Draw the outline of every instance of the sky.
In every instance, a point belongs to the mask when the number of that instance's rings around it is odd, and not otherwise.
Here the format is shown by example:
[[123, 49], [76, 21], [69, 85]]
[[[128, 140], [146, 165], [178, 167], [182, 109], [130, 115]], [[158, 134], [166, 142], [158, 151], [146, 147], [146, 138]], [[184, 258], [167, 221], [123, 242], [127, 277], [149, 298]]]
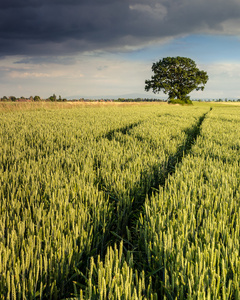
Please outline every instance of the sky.
[[42, 98], [46, 98], [54, 94], [59, 95], [63, 98], [111, 98], [126, 97], [168, 98], [163, 92], [156, 94], [145, 92], [145, 80], [150, 79], [153, 74], [151, 68], [153, 63], [165, 57], [170, 57], [182, 56], [192, 58], [196, 63], [198, 68], [207, 72], [209, 78], [204, 91], [194, 91], [190, 93], [191, 99], [225, 99], [240, 98], [240, 0], [75, 0], [9, 0], [0, 2], [0, 97], [6, 96], [27, 97], [38, 95]]

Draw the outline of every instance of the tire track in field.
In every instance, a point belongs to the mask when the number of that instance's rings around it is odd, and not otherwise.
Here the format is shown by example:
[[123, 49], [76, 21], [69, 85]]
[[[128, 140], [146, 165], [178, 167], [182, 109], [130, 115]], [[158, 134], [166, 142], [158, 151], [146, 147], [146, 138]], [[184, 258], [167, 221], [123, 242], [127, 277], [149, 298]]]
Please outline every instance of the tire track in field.
[[[177, 150], [174, 155], [169, 156], [164, 168], [160, 175], [158, 179], [158, 186], [153, 192], [151, 191], [147, 194], [149, 198], [158, 193], [159, 186], [165, 187], [166, 182], [170, 176], [174, 175], [177, 168], [181, 163], [186, 155], [190, 152], [197, 139], [201, 134], [201, 128], [204, 121], [209, 111], [200, 117], [195, 125], [185, 130], [186, 136], [185, 142], [177, 148]], [[162, 272], [162, 268], [154, 271], [149, 268], [147, 260], [147, 254], [144, 248], [141, 244], [141, 240], [138, 233], [138, 223], [141, 216], [142, 219], [142, 210], [138, 209], [135, 213], [135, 219], [131, 220], [132, 224], [131, 228], [135, 235], [132, 243], [136, 247], [132, 250], [138, 254], [134, 256], [135, 268], [140, 272], [144, 270], [145, 274], [147, 274], [152, 277], [151, 280], [154, 287], [155, 285], [155, 281], [154, 277], [158, 276]], [[166, 299], [173, 299], [169, 293], [167, 289], [165, 289], [164, 284], [160, 282], [157, 283], [162, 285], [162, 290], [161, 295], [157, 295], [160, 297], [163, 297], [163, 292]], [[161, 278], [161, 274], [160, 276], [157, 278]], [[145, 283], [148, 285], [148, 282]]]
[[[165, 183], [169, 176], [174, 174], [177, 167], [182, 161], [185, 155], [187, 155], [191, 150], [201, 132], [201, 128], [202, 124], [208, 113], [206, 112], [199, 118], [196, 124], [189, 128], [185, 129], [186, 138], [183, 144], [179, 146], [174, 154], [170, 155], [164, 166], [159, 170], [159, 166], [157, 165], [152, 166], [153, 171], [155, 175], [150, 189], [146, 192], [146, 196], [151, 197], [153, 192], [157, 193], [159, 186], [165, 187]], [[138, 202], [137, 205], [133, 206], [133, 217], [129, 221], [129, 226], [130, 230], [135, 228], [137, 222], [142, 212], [143, 207], [145, 200], [145, 196], [144, 198], [140, 206]], [[136, 235], [135, 240], [136, 243], [138, 241], [138, 237]]]
[[107, 138], [110, 142], [111, 141], [115, 138], [115, 133], [121, 133], [125, 135], [125, 134], [129, 134], [129, 131], [135, 127], [136, 127], [142, 123], [143, 122], [141, 119], [140, 121], [132, 123], [123, 127], [111, 130], [105, 134], [104, 134], [96, 139], [98, 141], [103, 138]]
[[[205, 112], [198, 120], [196, 124], [189, 128], [185, 129], [186, 138], [183, 144], [179, 146], [174, 154], [170, 156], [164, 165], [157, 163], [151, 166], [151, 169], [141, 174], [141, 178], [139, 184], [143, 187], [144, 193], [140, 193], [136, 195], [134, 189], [129, 191], [130, 195], [135, 199], [129, 206], [123, 220], [122, 227], [120, 228], [112, 221], [109, 229], [112, 233], [113, 237], [112, 245], [118, 239], [124, 239], [126, 249], [131, 250], [135, 248], [133, 240], [137, 240], [137, 236], [129, 240], [129, 231], [134, 233], [135, 229], [136, 223], [143, 210], [143, 206], [146, 198], [146, 196], [151, 197], [152, 193], [157, 190], [160, 186], [164, 186], [169, 175], [173, 175], [178, 164], [182, 162], [184, 156], [190, 152], [192, 147], [200, 133], [202, 124], [208, 112]], [[97, 181], [96, 183], [100, 191], [104, 191], [106, 196], [110, 198], [110, 202], [115, 206], [113, 216], [115, 215], [117, 203], [119, 201], [118, 196], [109, 191], [104, 179], [99, 171], [101, 167], [101, 161], [96, 157], [94, 165]], [[144, 121], [139, 121], [120, 128], [110, 131], [102, 136], [101, 138], [106, 138], [110, 141], [119, 140], [115, 133], [121, 133], [124, 135], [131, 135], [131, 130], [141, 124]], [[153, 178], [150, 185], [146, 183], [148, 178], [153, 175]], [[143, 140], [136, 137], [141, 143]]]
[[[179, 146], [174, 154], [170, 155], [164, 166], [159, 170], [160, 165], [151, 166], [154, 173], [154, 178], [151, 184], [151, 188], [148, 190], [146, 190], [146, 193], [143, 197], [135, 199], [134, 200], [132, 207], [131, 215], [128, 221], [127, 228], [125, 228], [124, 236], [121, 237], [125, 239], [125, 248], [136, 253], [139, 253], [139, 259], [135, 254], [136, 262], [135, 260], [136, 268], [143, 265], [143, 259], [147, 257], [145, 254], [141, 253], [140, 249], [138, 248], [139, 240], [138, 232], [136, 230], [136, 225], [142, 213], [145, 200], [146, 196], [151, 197], [153, 193], [157, 193], [159, 186], [165, 186], [165, 182], [167, 181], [168, 177], [173, 175], [176, 169], [181, 162], [184, 158], [191, 150], [201, 132], [202, 123], [203, 123], [209, 111], [204, 113], [192, 127], [185, 129], [186, 138], [183, 144]], [[129, 236], [127, 231], [129, 231], [133, 234], [131, 240], [128, 240], [128, 236]], [[147, 177], [149, 173], [146, 173], [143, 179]], [[141, 271], [141, 269], [138, 270]]]
[[[117, 214], [116, 214], [118, 202], [117, 196], [108, 191], [106, 182], [99, 171], [101, 168], [101, 162], [98, 157], [95, 157], [94, 169], [96, 173], [96, 185], [100, 191], [104, 192], [109, 202], [113, 207], [113, 211], [109, 217], [108, 224], [106, 231], [108, 231], [103, 241], [104, 245], [102, 244], [98, 247], [92, 250], [94, 256], [100, 254], [103, 263], [107, 252], [107, 248], [123, 240], [124, 252], [131, 251], [134, 255], [134, 269], [138, 270], [140, 274], [144, 269], [146, 276], [146, 287], [148, 283], [147, 277], [151, 275], [154, 284], [154, 276], [148, 268], [147, 259], [147, 255], [141, 244], [138, 225], [139, 220], [142, 216], [146, 196], [150, 197], [158, 192], [159, 185], [164, 187], [169, 175], [173, 175], [179, 163], [181, 163], [185, 155], [190, 152], [198, 137], [201, 133], [202, 124], [208, 113], [206, 111], [193, 126], [185, 130], [186, 138], [183, 144], [179, 146], [174, 154], [170, 156], [164, 165], [156, 164], [151, 167], [151, 174], [149, 169], [141, 178], [140, 183], [144, 187], [145, 193], [139, 194], [135, 197], [129, 208], [126, 212], [127, 214], [126, 218], [127, 222], [122, 222], [122, 226], [119, 231], [117, 223]], [[139, 121], [124, 127], [109, 131], [109, 132], [99, 137], [98, 140], [102, 138], [107, 138], [109, 141], [118, 140], [118, 136], [115, 136], [115, 133], [119, 133], [131, 135], [130, 130], [142, 123], [144, 121]], [[149, 184], [144, 181], [154, 173], [154, 177], [149, 188]], [[135, 192], [134, 189], [129, 192], [134, 195]], [[158, 274], [161, 270], [157, 270], [154, 274]], [[86, 270], [84, 270], [83, 274], [86, 274]], [[140, 143], [142, 141], [138, 139]]]
[[174, 155], [170, 155], [165, 165], [165, 166], [164, 170], [159, 179], [159, 183], [158, 185], [164, 186], [165, 182], [169, 175], [173, 175], [178, 164], [181, 163], [185, 155], [189, 153], [191, 151], [192, 147], [195, 143], [197, 138], [200, 134], [201, 132], [201, 128], [202, 124], [208, 113], [209, 112], [206, 112], [199, 118], [197, 123], [193, 127], [185, 129], [186, 137], [185, 142], [177, 148], [177, 150], [175, 154]]

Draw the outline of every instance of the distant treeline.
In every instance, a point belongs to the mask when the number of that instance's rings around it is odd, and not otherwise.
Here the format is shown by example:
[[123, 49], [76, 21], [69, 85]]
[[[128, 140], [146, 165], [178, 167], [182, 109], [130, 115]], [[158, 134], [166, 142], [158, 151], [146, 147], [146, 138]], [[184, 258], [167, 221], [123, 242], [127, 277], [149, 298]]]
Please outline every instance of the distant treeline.
[[21, 96], [23, 97], [18, 98], [14, 96], [8, 96], [10, 97], [5, 96], [1, 98], [0, 97], [0, 101], [7, 102], [11, 101], [12, 102], [34, 102], [43, 101], [60, 102], [67, 101], [67, 99], [63, 98], [59, 95], [58, 99], [57, 97], [54, 93], [53, 95], [49, 97], [44, 99], [39, 96], [31, 96], [28, 98]]
[[[53, 95], [47, 98], [42, 98], [39, 96], [30, 96], [29, 98], [23, 97], [18, 98], [14, 96], [8, 96], [10, 97], [5, 96], [1, 98], [0, 97], [0, 101], [5, 102], [37, 102], [41, 101], [58, 102], [67, 102], [65, 101], [72, 102], [165, 102], [169, 101], [164, 99], [150, 98], [128, 98], [108, 99], [88, 99], [84, 98], [74, 99], [70, 99], [62, 98], [59, 94], [58, 98], [54, 93]], [[226, 99], [204, 99], [194, 100], [192, 101], [207, 102], [212, 102], [210, 101], [219, 102], [240, 102], [240, 98], [236, 100], [224, 98]]]
[[17, 98], [13, 96], [8, 96], [10, 97], [5, 96], [1, 98], [0, 97], [0, 101], [7, 102], [33, 102], [42, 101], [61, 102], [66, 102], [64, 101], [73, 102], [165, 102], [168, 100], [159, 99], [139, 98], [128, 98], [108, 99], [101, 99], [103, 98], [97, 99], [87, 99], [83, 98], [75, 99], [69, 99], [63, 98], [59, 95], [58, 99], [54, 93], [53, 96], [51, 96], [45, 99], [46, 98], [42, 98], [39, 96], [30, 96], [29, 98], [23, 97]]

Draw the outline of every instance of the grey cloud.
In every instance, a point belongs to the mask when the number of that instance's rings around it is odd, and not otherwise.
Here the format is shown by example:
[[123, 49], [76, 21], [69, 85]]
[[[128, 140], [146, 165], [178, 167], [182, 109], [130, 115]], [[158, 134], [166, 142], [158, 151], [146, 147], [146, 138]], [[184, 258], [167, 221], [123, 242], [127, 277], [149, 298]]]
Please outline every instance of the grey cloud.
[[73, 65], [76, 63], [76, 59], [74, 57], [64, 56], [35, 56], [31, 57], [27, 56], [29, 57], [25, 57], [19, 60], [14, 62], [16, 64], [39, 64], [37, 65], [52, 63], [50, 64], [67, 65]]
[[105, 70], [108, 69], [108, 66], [104, 65], [105, 66], [100, 66], [96, 69], [99, 71]]
[[[101, 49], [106, 50], [116, 48], [120, 49], [126, 46], [140, 45], [158, 39], [192, 33], [207, 33], [211, 32], [224, 33], [223, 22], [228, 22], [240, 19], [240, 3], [236, 0], [153, 0], [146, 1], [141, 0], [43, 0], [10, 0], [0, 2], [0, 56], [15, 55], [38, 56], [70, 55], [74, 53]], [[240, 29], [232, 27], [232, 32], [228, 30], [228, 34], [234, 34]]]

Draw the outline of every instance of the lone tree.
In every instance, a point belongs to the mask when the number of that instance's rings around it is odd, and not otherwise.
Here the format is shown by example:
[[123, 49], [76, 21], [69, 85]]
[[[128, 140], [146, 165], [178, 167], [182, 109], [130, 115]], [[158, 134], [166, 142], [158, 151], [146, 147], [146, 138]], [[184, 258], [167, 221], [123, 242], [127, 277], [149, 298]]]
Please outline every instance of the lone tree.
[[145, 80], [145, 90], [149, 91], [151, 88], [155, 94], [161, 91], [168, 95], [170, 101], [175, 98], [179, 99], [182, 103], [191, 103], [187, 94], [194, 90], [204, 90], [204, 86], [208, 80], [208, 74], [204, 71], [200, 71], [196, 66], [195, 62], [189, 58], [181, 57], [170, 57], [164, 58], [160, 60], [152, 65], [152, 70], [154, 73], [150, 80]]

